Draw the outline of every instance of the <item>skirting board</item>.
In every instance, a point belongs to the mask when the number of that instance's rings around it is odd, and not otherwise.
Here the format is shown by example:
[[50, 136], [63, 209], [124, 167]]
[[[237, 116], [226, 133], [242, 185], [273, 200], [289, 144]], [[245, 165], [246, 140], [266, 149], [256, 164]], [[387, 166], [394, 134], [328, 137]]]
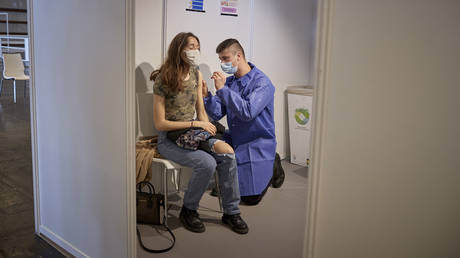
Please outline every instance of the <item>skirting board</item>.
[[90, 256], [87, 255], [56, 234], [46, 227], [41, 225], [40, 228], [40, 237], [49, 243], [67, 257], [85, 257], [89, 258]]

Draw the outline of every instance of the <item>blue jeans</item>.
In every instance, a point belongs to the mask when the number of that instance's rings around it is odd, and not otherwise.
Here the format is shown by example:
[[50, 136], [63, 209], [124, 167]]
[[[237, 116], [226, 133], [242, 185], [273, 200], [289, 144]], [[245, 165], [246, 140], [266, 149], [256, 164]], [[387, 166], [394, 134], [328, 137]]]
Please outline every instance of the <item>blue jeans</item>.
[[[184, 196], [183, 205], [187, 208], [193, 210], [197, 210], [201, 199], [208, 186], [210, 180], [217, 169], [219, 184], [224, 212], [229, 215], [240, 214], [239, 206], [240, 196], [236, 161], [235, 154], [222, 154], [210, 153], [200, 150], [195, 151], [182, 148], [178, 146], [166, 137], [167, 132], [160, 132], [158, 140], [158, 149], [161, 155], [168, 159], [173, 161], [183, 166], [192, 168], [193, 170], [188, 186]], [[216, 141], [209, 141], [212, 146]]]

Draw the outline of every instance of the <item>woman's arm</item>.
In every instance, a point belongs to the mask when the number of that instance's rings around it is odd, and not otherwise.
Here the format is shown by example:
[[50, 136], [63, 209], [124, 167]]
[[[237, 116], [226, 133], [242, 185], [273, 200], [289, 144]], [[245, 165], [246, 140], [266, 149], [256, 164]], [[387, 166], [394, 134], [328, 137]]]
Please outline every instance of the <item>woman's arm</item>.
[[209, 122], [208, 116], [205, 109], [203, 99], [202, 90], [204, 81], [203, 80], [202, 73], [198, 70], [197, 96], [196, 107], [197, 116], [198, 120], [202, 121]]
[[168, 131], [181, 129], [193, 127], [197, 127], [202, 128], [207, 131], [213, 135], [216, 133], [216, 129], [214, 125], [207, 121], [170, 121], [165, 119], [165, 98], [154, 93], [154, 122], [155, 128], [159, 131]]
[[192, 122], [190, 121], [170, 121], [165, 119], [165, 98], [156, 94], [153, 94], [154, 98], [154, 122], [155, 128], [159, 131], [168, 131], [182, 129], [192, 127]]

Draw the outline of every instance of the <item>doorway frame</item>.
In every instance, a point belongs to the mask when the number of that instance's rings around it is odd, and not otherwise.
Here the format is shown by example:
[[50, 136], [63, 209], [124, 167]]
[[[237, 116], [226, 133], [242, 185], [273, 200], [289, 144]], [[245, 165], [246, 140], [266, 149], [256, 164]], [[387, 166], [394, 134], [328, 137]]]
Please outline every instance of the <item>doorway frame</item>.
[[[327, 127], [327, 110], [329, 81], [328, 80], [331, 71], [330, 66], [330, 59], [332, 48], [332, 35], [335, 0], [317, 0], [316, 7], [316, 36], [314, 52], [313, 83], [315, 86], [315, 95], [313, 98], [313, 110], [315, 110], [315, 115], [312, 120], [312, 161], [307, 188], [306, 220], [305, 229], [303, 251], [303, 257], [312, 258], [315, 256], [315, 244], [317, 213], [319, 202], [319, 186], [324, 150], [323, 146]], [[135, 220], [135, 214], [133, 214], [133, 219], [128, 218], [128, 225], [132, 224], [128, 238], [128, 243], [129, 257], [136, 257], [137, 254], [135, 229], [136, 225]], [[127, 23], [130, 23], [132, 27], [127, 26], [127, 36], [134, 36], [134, 7], [132, 2], [127, 9], [132, 8], [132, 12], [127, 14]], [[128, 43], [129, 39], [127, 37], [127, 46], [130, 46], [128, 60], [133, 69], [125, 71], [126, 74], [131, 74], [134, 68], [133, 55], [134, 57], [134, 42]], [[128, 207], [135, 207], [134, 203], [128, 202], [135, 202], [135, 189], [130, 192], [129, 186], [127, 189], [128, 203]], [[129, 88], [133, 88], [134, 82], [134, 78], [127, 80], [126, 89], [128, 94]], [[134, 115], [134, 113], [127, 112], [128, 123], [132, 123], [134, 127], [134, 116], [129, 118], [129, 114]], [[129, 99], [127, 94], [127, 104], [134, 104], [134, 92], [131, 92], [133, 98]], [[131, 161], [129, 153], [127, 165], [132, 163], [135, 164], [135, 155]], [[165, 0], [163, 0], [164, 9], [166, 7]], [[163, 53], [165, 50], [165, 43], [163, 43]], [[128, 146], [135, 143], [130, 143], [128, 138]], [[125, 0], [129, 3], [135, 0]]]
[[335, 0], [317, 0], [316, 37], [314, 54], [313, 83], [315, 91], [313, 99], [313, 109], [315, 113], [312, 119], [312, 152], [311, 165], [309, 173], [308, 187], [307, 191], [306, 218], [303, 256], [307, 258], [314, 258], [315, 254], [316, 226], [319, 203], [319, 196], [320, 178], [324, 155], [324, 146], [327, 128], [327, 107], [328, 99], [329, 79], [331, 71], [330, 65], [331, 61], [333, 24], [335, 4]]
[[40, 211], [40, 202], [39, 179], [38, 156], [37, 132], [36, 109], [36, 105], [35, 78], [35, 62], [34, 39], [33, 16], [33, 0], [27, 0], [27, 20], [28, 24], [29, 44], [29, 66], [30, 76], [29, 85], [30, 113], [31, 135], [32, 164], [33, 179], [34, 219], [35, 234], [40, 235], [40, 226], [41, 222]]

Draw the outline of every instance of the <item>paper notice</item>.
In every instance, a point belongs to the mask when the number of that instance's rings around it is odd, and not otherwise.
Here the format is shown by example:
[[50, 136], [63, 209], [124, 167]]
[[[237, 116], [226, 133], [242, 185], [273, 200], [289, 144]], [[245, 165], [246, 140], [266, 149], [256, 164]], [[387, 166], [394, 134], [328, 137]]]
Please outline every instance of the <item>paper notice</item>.
[[221, 1], [221, 15], [234, 16], [238, 16], [238, 0], [230, 0], [226, 1]]
[[204, 0], [187, 0], [187, 6], [186, 11], [199, 12], [205, 12], [204, 5]]

